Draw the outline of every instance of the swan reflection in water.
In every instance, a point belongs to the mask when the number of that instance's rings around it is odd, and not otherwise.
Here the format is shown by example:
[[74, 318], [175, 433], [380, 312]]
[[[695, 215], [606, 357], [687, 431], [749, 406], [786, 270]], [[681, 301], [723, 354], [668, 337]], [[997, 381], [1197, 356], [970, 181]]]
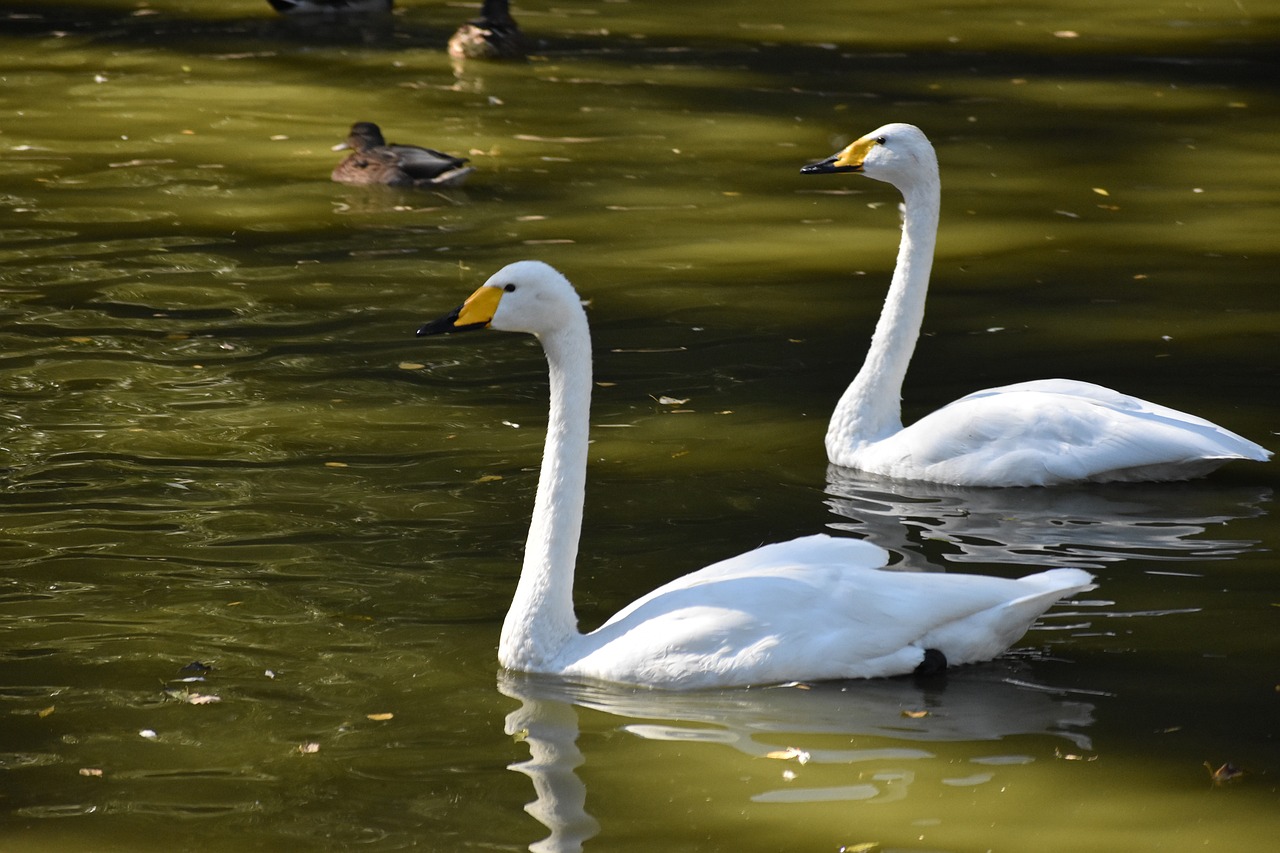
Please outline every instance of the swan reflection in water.
[[1206, 531], [1238, 519], [1261, 516], [1272, 499], [1271, 488], [1260, 486], [1212, 486], [1204, 483], [1087, 485], [1049, 488], [990, 489], [893, 480], [830, 465], [827, 476], [828, 504], [834, 513], [850, 521], [831, 524], [901, 554], [928, 552], [931, 562], [970, 563], [1011, 563], [1021, 566], [1094, 568], [1120, 560], [1173, 561], [1228, 559], [1258, 547], [1256, 540], [1202, 538]]
[[[642, 739], [728, 747], [756, 758], [802, 757], [805, 764], [859, 766], [841, 785], [807, 788], [799, 778], [750, 796], [753, 803], [889, 800], [905, 798], [920, 762], [937, 762], [929, 743], [994, 742], [1016, 736], [1046, 736], [1067, 741], [1071, 748], [1086, 750], [1091, 746], [1086, 730], [1094, 722], [1089, 693], [1060, 690], [1017, 679], [1018, 661], [1005, 661], [964, 668], [942, 680], [884, 679], [745, 689], [672, 692], [597, 683], [579, 683], [553, 677], [510, 672], [499, 674], [498, 690], [522, 704], [507, 716], [505, 730], [528, 745], [530, 759], [509, 765], [532, 780], [536, 798], [524, 808], [551, 831], [549, 836], [529, 846], [536, 853], [572, 853], [600, 831], [600, 824], [587, 812], [587, 787], [575, 772], [586, 760], [577, 745], [579, 708], [624, 718], [620, 729]], [[995, 767], [974, 763], [965, 778], [943, 779], [942, 784], [963, 786], [984, 783], [995, 773]], [[992, 756], [988, 765], [1030, 762], [1030, 756]], [[881, 765], [879, 772], [863, 773], [867, 765]], [[848, 748], [831, 748], [831, 743], [848, 741]]]

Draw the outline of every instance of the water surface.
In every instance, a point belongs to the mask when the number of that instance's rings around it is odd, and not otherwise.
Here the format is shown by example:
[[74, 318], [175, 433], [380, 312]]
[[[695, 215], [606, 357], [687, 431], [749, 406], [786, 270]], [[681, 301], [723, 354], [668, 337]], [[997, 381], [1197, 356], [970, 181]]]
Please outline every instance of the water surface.
[[[516, 16], [538, 48], [528, 64], [453, 68], [442, 46], [472, 5], [403, 2], [391, 18], [310, 26], [275, 18], [264, 1], [9, 3], [0, 14], [0, 395], [0, 517], [0, 849], [9, 850], [789, 850], [1000, 851], [1271, 850], [1278, 828], [1276, 466], [1237, 464], [1197, 483], [1042, 490], [962, 490], [886, 482], [828, 469], [820, 442], [828, 413], [862, 357], [892, 266], [898, 214], [892, 189], [855, 176], [801, 177], [798, 168], [886, 121], [916, 122], [937, 144], [944, 180], [942, 229], [927, 322], [904, 393], [908, 420], [979, 387], [1057, 375], [1095, 381], [1202, 415], [1277, 448], [1277, 120], [1276, 11], [1250, 1], [1196, 6], [1068, 0], [1030, 9], [993, 4], [576, 2], [517, 5]], [[558, 265], [590, 300], [599, 386], [577, 603], [584, 628], [668, 578], [758, 544], [827, 529], [887, 546], [899, 570], [1022, 574], [1050, 565], [1081, 565], [1098, 575], [1099, 589], [1053, 610], [1009, 656], [929, 685], [892, 681], [670, 695], [498, 673], [495, 639], [515, 582], [545, 420], [545, 365], [533, 341], [496, 334], [418, 342], [412, 334], [507, 262], [533, 257]], [[467, 189], [436, 194], [330, 184], [334, 145], [354, 120], [378, 121], [391, 138], [469, 156], [478, 171]], [[1229, 762], [1245, 773], [1218, 785], [1208, 771]]]

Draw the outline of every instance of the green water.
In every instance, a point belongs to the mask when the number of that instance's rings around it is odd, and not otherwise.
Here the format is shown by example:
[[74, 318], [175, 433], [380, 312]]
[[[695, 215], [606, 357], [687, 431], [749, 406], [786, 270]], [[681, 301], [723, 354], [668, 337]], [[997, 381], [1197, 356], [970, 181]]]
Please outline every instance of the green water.
[[[926, 327], [904, 393], [909, 420], [976, 388], [1059, 374], [1098, 382], [1204, 415], [1272, 448], [1280, 448], [1277, 267], [1280, 14], [1270, 4], [1068, 1], [1032, 7], [985, 3], [518, 3], [515, 15], [538, 48], [530, 63], [453, 69], [443, 43], [474, 6], [402, 2], [389, 20], [315, 27], [279, 19], [259, 0], [49, 3], [0, 7], [0, 717], [0, 851], [296, 850], [809, 851], [1024, 851], [1271, 850], [1280, 827], [1280, 593], [1275, 465], [1237, 464], [1197, 483], [1046, 491], [963, 491], [873, 481], [828, 470], [821, 444], [827, 415], [860, 361], [892, 266], [897, 217], [892, 189], [854, 176], [800, 177], [798, 168], [888, 120], [918, 123], [937, 144], [944, 180], [942, 231]], [[590, 300], [598, 372], [588, 502], [576, 599], [585, 628], [662, 581], [760, 543], [830, 529], [882, 543], [905, 569], [1020, 574], [1049, 564], [1089, 567], [1100, 588], [1049, 614], [1009, 656], [925, 687], [904, 680], [675, 696], [499, 674], [494, 647], [518, 568], [545, 419], [545, 365], [533, 341], [495, 334], [419, 342], [412, 334], [507, 262], [533, 257], [558, 265]], [[466, 189], [436, 194], [330, 184], [336, 144], [353, 120], [379, 121], [390, 138], [469, 156], [478, 171]], [[1237, 764], [1245, 775], [1215, 786], [1204, 764]]]

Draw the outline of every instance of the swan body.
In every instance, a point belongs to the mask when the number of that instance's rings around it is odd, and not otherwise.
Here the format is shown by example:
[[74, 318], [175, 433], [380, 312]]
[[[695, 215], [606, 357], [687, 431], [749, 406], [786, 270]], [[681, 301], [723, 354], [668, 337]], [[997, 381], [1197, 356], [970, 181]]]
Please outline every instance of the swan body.
[[452, 156], [436, 150], [409, 145], [390, 144], [386, 142], [378, 125], [370, 122], [353, 123], [346, 141], [334, 146], [332, 150], [352, 150], [350, 154], [334, 168], [330, 178], [336, 182], [359, 185], [384, 185], [400, 187], [451, 187], [461, 185], [475, 169], [466, 165], [467, 159]]
[[500, 270], [450, 314], [420, 328], [420, 336], [487, 327], [535, 334], [543, 345], [550, 371], [550, 414], [538, 488], [519, 583], [500, 635], [499, 660], [508, 669], [676, 689], [902, 675], [923, 667], [988, 660], [1008, 649], [1055, 600], [1092, 587], [1090, 574], [1077, 569], [1056, 569], [1015, 580], [962, 574], [911, 573], [882, 570], [889, 554], [872, 543], [820, 534], [764, 546], [675, 579], [633, 602], [591, 633], [579, 633], [571, 596], [585, 490], [592, 369], [588, 321], [576, 292], [561, 274], [541, 262], [523, 261]]
[[910, 124], [890, 124], [873, 131], [831, 157], [803, 168], [805, 174], [856, 172], [892, 184], [903, 194], [905, 215], [895, 272], [863, 366], [836, 406], [825, 440], [831, 463], [889, 477], [971, 486], [1042, 486], [1078, 482], [1180, 480], [1200, 476], [1234, 459], [1266, 461], [1271, 454], [1259, 445], [1206, 420], [1089, 383], [1063, 379], [1040, 380], [984, 390], [970, 394], [904, 428], [900, 404], [903, 381], [920, 331], [936, 239], [940, 202], [940, 182], [936, 156], [925, 134]]

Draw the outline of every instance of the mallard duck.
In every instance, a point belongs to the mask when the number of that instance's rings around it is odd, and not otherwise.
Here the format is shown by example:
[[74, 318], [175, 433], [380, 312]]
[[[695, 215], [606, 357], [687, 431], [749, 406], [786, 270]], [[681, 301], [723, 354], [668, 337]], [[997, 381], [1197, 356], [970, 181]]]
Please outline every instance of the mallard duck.
[[913, 125], [895, 123], [883, 126], [822, 161], [803, 167], [802, 174], [857, 173], [892, 184], [904, 195], [905, 215], [896, 268], [864, 364], [836, 407], [825, 440], [831, 463], [889, 477], [968, 486], [1039, 486], [1081, 482], [1182, 480], [1202, 475], [1234, 459], [1265, 461], [1272, 454], [1257, 444], [1201, 418], [1086, 382], [1062, 379], [1038, 380], [978, 391], [960, 399], [904, 428], [901, 421], [902, 386], [922, 323], [939, 218], [940, 184], [937, 157], [926, 135]]
[[332, 14], [355, 13], [385, 13], [390, 11], [394, 0], [269, 0], [271, 6], [279, 13], [289, 15]]
[[526, 57], [527, 45], [523, 34], [509, 12], [509, 0], [484, 0], [480, 16], [461, 26], [448, 41], [448, 54], [457, 59], [516, 59]]
[[348, 139], [332, 148], [336, 150], [353, 150], [331, 173], [332, 181], [350, 184], [369, 185], [379, 184], [400, 187], [453, 187], [462, 184], [475, 169], [466, 165], [468, 159], [451, 156], [436, 150], [409, 145], [387, 144], [378, 126], [370, 122], [358, 122], [352, 125]]
[[1091, 588], [1092, 576], [1076, 568], [1055, 569], [1020, 578], [886, 571], [887, 552], [869, 542], [820, 534], [760, 547], [673, 580], [633, 602], [589, 634], [579, 633], [573, 603], [573, 579], [583, 516], [592, 378], [591, 342], [586, 314], [577, 293], [564, 276], [543, 262], [522, 261], [499, 270], [453, 312], [419, 328], [419, 336], [486, 328], [532, 333], [541, 342], [550, 370], [550, 409], [544, 453], [520, 579], [500, 636], [499, 661], [507, 669], [675, 689], [685, 689], [900, 675], [993, 658], [1009, 648], [1055, 600]]

